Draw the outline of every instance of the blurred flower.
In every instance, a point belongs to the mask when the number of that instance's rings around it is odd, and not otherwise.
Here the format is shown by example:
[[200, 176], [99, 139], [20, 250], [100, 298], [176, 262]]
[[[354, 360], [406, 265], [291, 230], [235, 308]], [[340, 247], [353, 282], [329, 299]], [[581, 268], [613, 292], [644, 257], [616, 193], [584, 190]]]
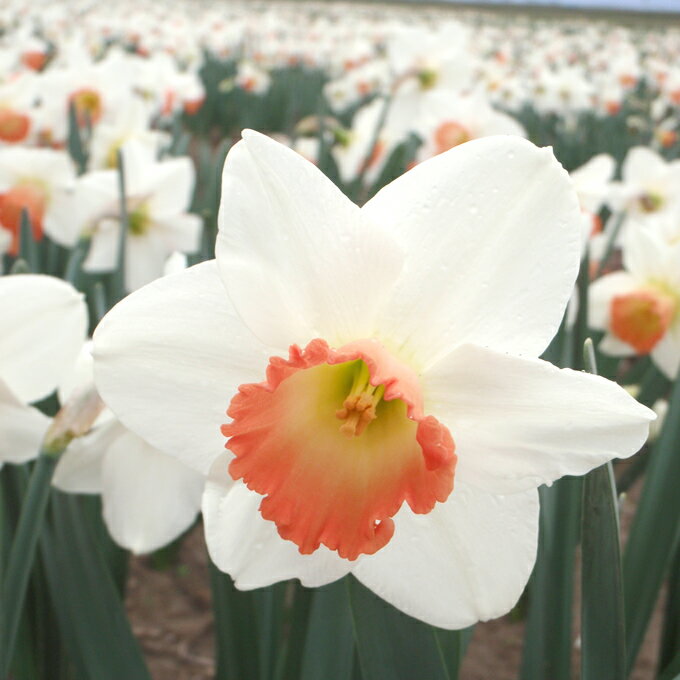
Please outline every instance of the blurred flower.
[[592, 328], [605, 330], [606, 334], [598, 347], [602, 352], [616, 356], [630, 356], [648, 354], [657, 365], [670, 379], [674, 379], [680, 365], [680, 246], [669, 246], [650, 230], [637, 227], [628, 233], [624, 246], [623, 257], [624, 270], [605, 275], [590, 285], [589, 324]]
[[453, 92], [439, 90], [426, 95], [422, 116], [414, 123], [414, 129], [425, 142], [418, 152], [418, 159], [423, 160], [448, 150], [464, 142], [492, 135], [514, 135], [526, 137], [526, 132], [519, 123], [506, 114], [494, 110], [482, 96], [461, 96]]
[[[134, 139], [122, 147], [125, 172], [128, 229], [125, 240], [125, 287], [131, 291], [160, 276], [166, 259], [174, 251], [190, 253], [199, 248], [202, 225], [201, 218], [188, 212], [194, 188], [195, 174], [192, 162], [187, 156], [158, 162], [148, 148]], [[89, 250], [83, 266], [87, 272], [111, 272], [117, 268], [120, 237], [120, 201], [117, 169], [90, 172], [77, 179], [73, 191], [63, 201], [70, 204], [72, 212], [72, 231], [58, 241], [64, 245], [73, 245], [80, 235], [91, 238]]]
[[678, 188], [680, 181], [680, 160], [669, 162], [663, 159], [658, 153], [647, 147], [637, 146], [628, 151], [622, 170], [622, 181], [613, 183], [609, 199], [609, 204], [613, 211], [624, 211], [625, 215], [623, 227], [620, 233], [620, 240], [624, 237], [629, 226], [635, 224], [647, 224], [663, 215], [680, 207], [680, 192]]
[[0, 148], [0, 232], [7, 231], [11, 237], [9, 254], [16, 255], [18, 251], [22, 210], [26, 211], [31, 224], [33, 237], [37, 242], [43, 238], [43, 231], [59, 242], [59, 235], [68, 224], [71, 217], [58, 197], [63, 188], [71, 184], [75, 176], [71, 161], [65, 152], [45, 149], [36, 149], [20, 147]]
[[5, 462], [19, 463], [36, 457], [50, 420], [39, 411], [27, 405], [49, 396], [56, 388], [58, 383], [73, 367], [87, 330], [87, 310], [83, 297], [70, 284], [49, 276], [24, 274], [0, 277], [0, 465]]
[[[205, 480], [204, 476], [172, 457], [153, 447], [121, 424], [110, 411], [104, 411], [91, 432], [71, 443], [61, 457], [54, 474], [53, 484], [66, 493], [101, 494], [103, 518], [112, 537], [120, 545], [136, 554], [152, 552], [174, 540], [192, 524], [198, 514]], [[87, 384], [93, 384], [91, 348], [89, 344], [83, 347], [74, 372], [59, 390], [60, 403], [66, 403], [70, 394]]]
[[251, 62], [245, 61], [241, 61], [238, 65], [235, 80], [235, 84], [242, 89], [249, 93], [261, 95], [267, 92], [271, 83], [271, 79], [268, 73]]

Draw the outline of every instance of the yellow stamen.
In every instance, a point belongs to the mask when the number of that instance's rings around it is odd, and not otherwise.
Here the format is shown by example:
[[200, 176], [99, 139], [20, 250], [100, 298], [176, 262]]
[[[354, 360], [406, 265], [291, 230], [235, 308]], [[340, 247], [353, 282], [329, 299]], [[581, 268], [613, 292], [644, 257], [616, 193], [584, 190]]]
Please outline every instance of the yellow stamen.
[[339, 429], [347, 437], [360, 436], [371, 422], [376, 419], [376, 408], [383, 396], [385, 390], [384, 385], [374, 386], [370, 384], [370, 375], [367, 365], [360, 360], [358, 370], [355, 376], [353, 384], [349, 394], [343, 402], [343, 408], [337, 410], [335, 414], [338, 419], [345, 421]]

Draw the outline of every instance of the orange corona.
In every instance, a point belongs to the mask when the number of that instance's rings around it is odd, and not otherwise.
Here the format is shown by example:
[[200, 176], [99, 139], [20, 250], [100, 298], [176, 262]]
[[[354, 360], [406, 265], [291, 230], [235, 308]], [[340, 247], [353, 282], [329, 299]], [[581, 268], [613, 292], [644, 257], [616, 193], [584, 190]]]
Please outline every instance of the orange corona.
[[379, 342], [364, 339], [334, 350], [323, 340], [315, 339], [303, 349], [292, 345], [288, 359], [272, 357], [263, 383], [241, 385], [227, 412], [233, 421], [221, 428], [228, 439], [226, 446], [234, 455], [229, 467], [230, 474], [264, 497], [259, 507], [263, 517], [274, 522], [281, 536], [296, 543], [301, 553], [310, 554], [323, 545], [349, 560], [378, 551], [391, 539], [394, 529], [393, 517], [405, 501], [416, 514], [430, 513], [436, 503], [445, 501], [452, 490], [456, 460], [454, 440], [446, 427], [422, 411], [422, 399], [417, 375], [390, 355]]

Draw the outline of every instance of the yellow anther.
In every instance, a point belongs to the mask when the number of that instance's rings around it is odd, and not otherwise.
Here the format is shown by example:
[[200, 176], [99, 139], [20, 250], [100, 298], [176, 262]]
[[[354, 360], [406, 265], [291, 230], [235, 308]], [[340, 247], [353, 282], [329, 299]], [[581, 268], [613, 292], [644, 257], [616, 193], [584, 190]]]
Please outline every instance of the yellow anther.
[[374, 386], [370, 384], [370, 375], [366, 364], [362, 361], [349, 394], [343, 403], [343, 407], [334, 413], [338, 419], [346, 421], [340, 426], [340, 431], [349, 438], [359, 436], [363, 433], [370, 422], [376, 419], [376, 407], [384, 393], [384, 385]]

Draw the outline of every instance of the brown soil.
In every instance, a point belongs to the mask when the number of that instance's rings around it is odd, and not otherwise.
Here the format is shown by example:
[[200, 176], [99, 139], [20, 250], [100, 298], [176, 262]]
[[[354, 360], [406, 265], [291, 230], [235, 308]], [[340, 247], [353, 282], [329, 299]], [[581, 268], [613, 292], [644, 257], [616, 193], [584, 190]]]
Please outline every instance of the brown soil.
[[[206, 680], [213, 677], [213, 657], [214, 645], [208, 568], [201, 526], [194, 529], [184, 540], [174, 567], [159, 571], [151, 567], [148, 558], [133, 558], [128, 588], [127, 604], [134, 631], [141, 643], [151, 670], [154, 680]], [[497, 620], [477, 625], [461, 670], [460, 680], [515, 680], [518, 676], [524, 633], [524, 623], [507, 616]], [[653, 679], [661, 627], [661, 607], [657, 606], [642, 649], [630, 680], [649, 680]], [[639, 490], [635, 487], [622, 508], [621, 523], [625, 538]], [[578, 678], [578, 611], [575, 611], [573, 677]]]

